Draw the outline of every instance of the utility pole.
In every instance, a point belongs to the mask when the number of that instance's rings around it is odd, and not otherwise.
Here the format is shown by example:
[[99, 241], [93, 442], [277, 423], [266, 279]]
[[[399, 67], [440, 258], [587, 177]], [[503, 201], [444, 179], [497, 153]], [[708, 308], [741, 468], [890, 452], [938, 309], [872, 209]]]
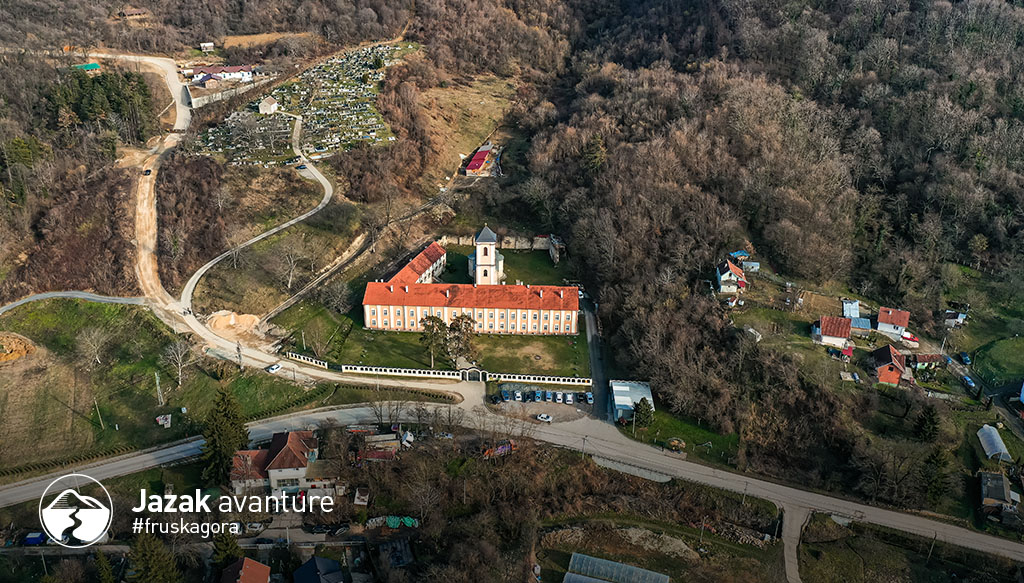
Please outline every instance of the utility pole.
[[745, 482], [745, 485], [742, 499], [741, 504], [745, 506], [745, 500], [747, 495], [747, 491], [749, 484], [749, 482]]
[[240, 343], [240, 341], [236, 341], [236, 352], [238, 363], [239, 370], [243, 370], [242, 357], [242, 349]]
[[588, 436], [584, 436], [583, 439], [583, 443], [581, 457], [585, 457], [586, 453], [586, 445]]
[[105, 430], [105, 426], [102, 417], [96, 398], [94, 396], [94, 405], [96, 409], [97, 415], [101, 425], [101, 429]]
[[935, 532], [933, 536], [933, 540], [932, 540], [926, 562], [930, 561], [930, 558], [932, 554], [935, 544], [937, 537], [937, 532]]
[[159, 373], [155, 371], [154, 374], [156, 382], [156, 389], [158, 400], [159, 405], [162, 406], [165, 404], [164, 396], [160, 384]]
[[699, 541], [702, 544], [703, 537], [705, 529], [707, 518], [706, 514], [702, 519], [701, 530]]

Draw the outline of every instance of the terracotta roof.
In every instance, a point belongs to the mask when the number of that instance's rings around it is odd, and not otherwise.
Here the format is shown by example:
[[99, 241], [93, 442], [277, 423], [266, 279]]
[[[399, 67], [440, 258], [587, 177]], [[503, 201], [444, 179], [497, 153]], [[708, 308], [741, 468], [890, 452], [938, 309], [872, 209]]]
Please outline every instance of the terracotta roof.
[[726, 260], [720, 264], [718, 268], [719, 275], [724, 275], [730, 272], [737, 276], [741, 280], [745, 280], [745, 276], [743, 270], [737, 266], [729, 260]]
[[878, 322], [901, 327], [906, 327], [909, 323], [910, 313], [907, 311], [885, 307], [880, 307], [878, 317]]
[[231, 480], [247, 480], [266, 479], [268, 476], [266, 469], [267, 460], [269, 456], [269, 450], [264, 449], [260, 450], [244, 450], [236, 452], [233, 459], [233, 466], [230, 475]]
[[312, 431], [293, 431], [293, 432], [274, 433], [269, 450], [271, 458], [265, 470], [304, 468], [309, 464], [307, 454], [317, 448], [317, 440], [313, 436]]
[[850, 319], [841, 317], [824, 316], [820, 320], [821, 335], [824, 336], [844, 338], [849, 338], [851, 333], [851, 327], [852, 323]]
[[892, 344], [878, 349], [873, 352], [873, 356], [877, 367], [887, 366], [891, 364], [896, 366], [902, 373], [905, 369], [905, 358], [903, 354], [899, 352]]
[[246, 557], [239, 560], [225, 568], [222, 575], [221, 583], [268, 583], [271, 571], [270, 567], [252, 559]]
[[362, 305], [424, 306], [429, 307], [520, 309], [533, 309], [579, 311], [578, 289], [574, 287], [555, 286], [503, 285], [441, 284], [420, 284], [398, 285], [381, 282], [371, 282], [367, 284]]
[[429, 268], [446, 254], [446, 250], [439, 244], [435, 241], [433, 242], [416, 256], [393, 277], [389, 281], [389, 283], [396, 284], [406, 284], [415, 283]]

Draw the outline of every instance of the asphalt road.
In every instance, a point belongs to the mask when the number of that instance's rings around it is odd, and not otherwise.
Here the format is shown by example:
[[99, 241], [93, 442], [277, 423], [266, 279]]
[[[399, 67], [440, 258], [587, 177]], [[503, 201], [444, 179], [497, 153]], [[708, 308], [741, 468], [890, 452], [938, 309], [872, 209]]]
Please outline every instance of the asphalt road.
[[142, 297], [119, 297], [99, 295], [87, 292], [75, 291], [64, 291], [60, 292], [46, 292], [29, 296], [0, 307], [0, 314], [7, 312], [20, 306], [31, 302], [49, 299], [60, 298], [76, 299], [101, 303], [144, 305], [146, 304], [146, 299]]

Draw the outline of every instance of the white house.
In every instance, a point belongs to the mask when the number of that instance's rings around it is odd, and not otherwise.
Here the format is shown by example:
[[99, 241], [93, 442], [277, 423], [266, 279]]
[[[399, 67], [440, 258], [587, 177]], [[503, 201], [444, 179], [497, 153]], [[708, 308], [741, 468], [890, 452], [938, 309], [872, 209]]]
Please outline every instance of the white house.
[[201, 42], [199, 45], [200, 50], [205, 53], [208, 53], [214, 51], [214, 42]]
[[260, 113], [265, 115], [274, 113], [278, 111], [279, 105], [277, 101], [272, 96], [268, 96], [263, 99], [259, 104], [258, 108]]
[[611, 380], [609, 383], [613, 398], [615, 415], [615, 420], [624, 419], [628, 420], [632, 419], [635, 406], [642, 399], [647, 399], [654, 410], [654, 402], [649, 384], [644, 382], [617, 380]]
[[718, 265], [716, 272], [718, 288], [720, 293], [735, 293], [745, 288], [747, 284], [743, 270], [729, 260], [726, 260]]
[[902, 338], [902, 335], [909, 323], [910, 313], [906, 311], [902, 310], [885, 307], [880, 307], [877, 321], [877, 328], [879, 332], [898, 338]]
[[269, 490], [275, 495], [306, 492], [309, 497], [334, 496], [334, 481], [319, 474], [318, 468], [314, 465], [318, 458], [318, 441], [311, 430], [275, 433], [268, 449], [244, 450], [236, 452], [230, 476], [232, 488], [237, 495], [256, 490]]

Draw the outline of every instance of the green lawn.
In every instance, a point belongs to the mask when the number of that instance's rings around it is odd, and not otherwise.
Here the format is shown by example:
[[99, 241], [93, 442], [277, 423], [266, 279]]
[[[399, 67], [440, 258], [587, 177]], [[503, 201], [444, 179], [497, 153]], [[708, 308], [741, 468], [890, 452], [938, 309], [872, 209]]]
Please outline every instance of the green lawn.
[[[501, 249], [501, 253], [505, 259], [506, 284], [515, 284], [518, 280], [525, 284], [538, 285], [565, 285], [565, 280], [573, 278], [565, 260], [558, 265], [554, 265], [547, 251]], [[443, 277], [444, 281], [452, 283], [472, 283], [472, 274], [468, 274], [468, 258], [474, 251], [473, 247], [453, 245], [446, 247], [448, 266]]]
[[974, 355], [974, 371], [988, 383], [997, 387], [1013, 382], [1019, 382], [1024, 376], [1024, 337], [1015, 337], [996, 341], [979, 348]]
[[944, 298], [949, 301], [967, 302], [971, 304], [966, 325], [949, 335], [949, 342], [955, 350], [973, 351], [999, 340], [1012, 337], [1024, 331], [1024, 294], [1019, 293], [1019, 285], [1011, 281], [1000, 280], [997, 276], [988, 275], [967, 267], [948, 263], [943, 269]]
[[679, 438], [686, 442], [686, 452], [688, 456], [695, 457], [699, 460], [714, 465], [734, 467], [728, 460], [737, 454], [740, 439], [736, 433], [723, 435], [701, 426], [695, 422], [676, 417], [664, 410], [655, 410], [653, 423], [647, 429], [635, 428], [630, 424], [619, 427], [624, 434], [638, 440], [660, 445], [672, 438]]
[[579, 322], [580, 334], [573, 336], [479, 335], [476, 344], [480, 357], [479, 363], [486, 371], [519, 374], [532, 374], [577, 377], [586, 377], [590, 375], [589, 352], [583, 320]]

